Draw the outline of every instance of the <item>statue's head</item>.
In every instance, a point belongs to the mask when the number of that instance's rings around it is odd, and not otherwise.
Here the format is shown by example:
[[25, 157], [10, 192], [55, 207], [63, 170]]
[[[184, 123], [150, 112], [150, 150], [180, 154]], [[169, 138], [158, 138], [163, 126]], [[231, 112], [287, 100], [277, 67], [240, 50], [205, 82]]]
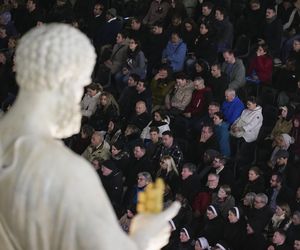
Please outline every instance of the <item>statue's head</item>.
[[31, 30], [22, 37], [17, 47], [15, 60], [16, 64], [16, 75], [17, 81], [20, 87], [20, 92], [49, 94], [54, 96], [57, 107], [57, 115], [54, 122], [56, 125], [54, 136], [59, 137], [69, 136], [73, 133], [78, 131], [80, 123], [80, 112], [79, 105], [83, 92], [83, 87], [91, 82], [91, 75], [95, 64], [96, 56], [94, 49], [87, 37], [78, 30], [66, 24], [51, 24], [38, 27]]

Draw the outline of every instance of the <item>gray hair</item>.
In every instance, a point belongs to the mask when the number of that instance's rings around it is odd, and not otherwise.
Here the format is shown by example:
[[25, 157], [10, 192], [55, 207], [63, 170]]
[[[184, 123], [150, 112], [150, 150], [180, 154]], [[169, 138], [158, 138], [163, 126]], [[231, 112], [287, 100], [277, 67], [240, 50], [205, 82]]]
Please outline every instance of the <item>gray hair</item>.
[[236, 91], [233, 89], [229, 88], [225, 90], [225, 93], [229, 94], [233, 96], [236, 96]]
[[148, 181], [148, 183], [152, 182], [152, 178], [150, 173], [148, 172], [140, 172], [139, 174], [138, 172], [138, 177], [144, 177], [147, 183]]
[[257, 195], [256, 193], [256, 197], [261, 199], [261, 201], [265, 204], [269, 203], [268, 202], [268, 196], [266, 194], [262, 193], [258, 193]]

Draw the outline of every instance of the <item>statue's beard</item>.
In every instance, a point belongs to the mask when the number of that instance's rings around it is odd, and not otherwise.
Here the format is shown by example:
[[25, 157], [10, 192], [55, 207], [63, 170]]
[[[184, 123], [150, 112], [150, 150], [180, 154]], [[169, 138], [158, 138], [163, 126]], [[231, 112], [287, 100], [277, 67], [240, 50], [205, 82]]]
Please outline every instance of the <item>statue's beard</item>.
[[58, 138], [66, 138], [78, 133], [79, 133], [81, 124], [81, 117], [82, 119], [81, 109], [79, 104], [74, 104], [74, 98], [71, 97], [67, 99], [67, 101], [61, 101], [60, 105], [58, 105], [56, 124], [57, 125], [55, 133], [54, 137]]

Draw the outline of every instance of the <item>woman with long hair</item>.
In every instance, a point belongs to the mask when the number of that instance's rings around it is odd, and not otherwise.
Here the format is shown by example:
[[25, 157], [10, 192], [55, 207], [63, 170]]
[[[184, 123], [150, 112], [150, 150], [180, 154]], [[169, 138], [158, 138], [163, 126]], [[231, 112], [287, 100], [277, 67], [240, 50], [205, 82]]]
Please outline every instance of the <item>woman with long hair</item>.
[[89, 123], [96, 131], [105, 131], [107, 130], [109, 121], [113, 119], [117, 119], [119, 115], [119, 107], [115, 99], [111, 93], [107, 92], [103, 92], [100, 96], [96, 111], [95, 111], [94, 115], [91, 116]]
[[158, 171], [157, 172], [156, 177], [159, 177], [163, 179], [167, 185], [169, 185], [171, 189], [173, 194], [176, 194], [179, 186], [180, 180], [179, 174], [177, 168], [177, 167], [172, 157], [168, 155], [164, 156], [160, 159], [160, 167]]
[[140, 42], [135, 38], [131, 38], [129, 42], [127, 54], [126, 59], [121, 71], [117, 72], [115, 76], [116, 87], [119, 92], [127, 85], [127, 82], [130, 74], [134, 73], [138, 75], [143, 80], [146, 76], [146, 70], [147, 68], [145, 55], [144, 54], [140, 47]]

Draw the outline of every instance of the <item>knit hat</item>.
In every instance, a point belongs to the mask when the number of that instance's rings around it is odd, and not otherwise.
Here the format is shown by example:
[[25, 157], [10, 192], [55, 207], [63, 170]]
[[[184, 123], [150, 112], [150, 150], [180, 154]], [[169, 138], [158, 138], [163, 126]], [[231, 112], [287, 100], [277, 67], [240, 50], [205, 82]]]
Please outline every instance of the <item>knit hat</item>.
[[107, 160], [105, 161], [100, 165], [107, 168], [113, 171], [117, 170], [117, 168], [115, 164], [112, 160]]
[[205, 250], [205, 249], [209, 249], [209, 244], [206, 238], [205, 237], [201, 237], [197, 239], [201, 247], [201, 248]]
[[281, 158], [288, 158], [289, 156], [289, 152], [286, 150], [278, 150], [275, 155], [275, 157], [276, 159]]

